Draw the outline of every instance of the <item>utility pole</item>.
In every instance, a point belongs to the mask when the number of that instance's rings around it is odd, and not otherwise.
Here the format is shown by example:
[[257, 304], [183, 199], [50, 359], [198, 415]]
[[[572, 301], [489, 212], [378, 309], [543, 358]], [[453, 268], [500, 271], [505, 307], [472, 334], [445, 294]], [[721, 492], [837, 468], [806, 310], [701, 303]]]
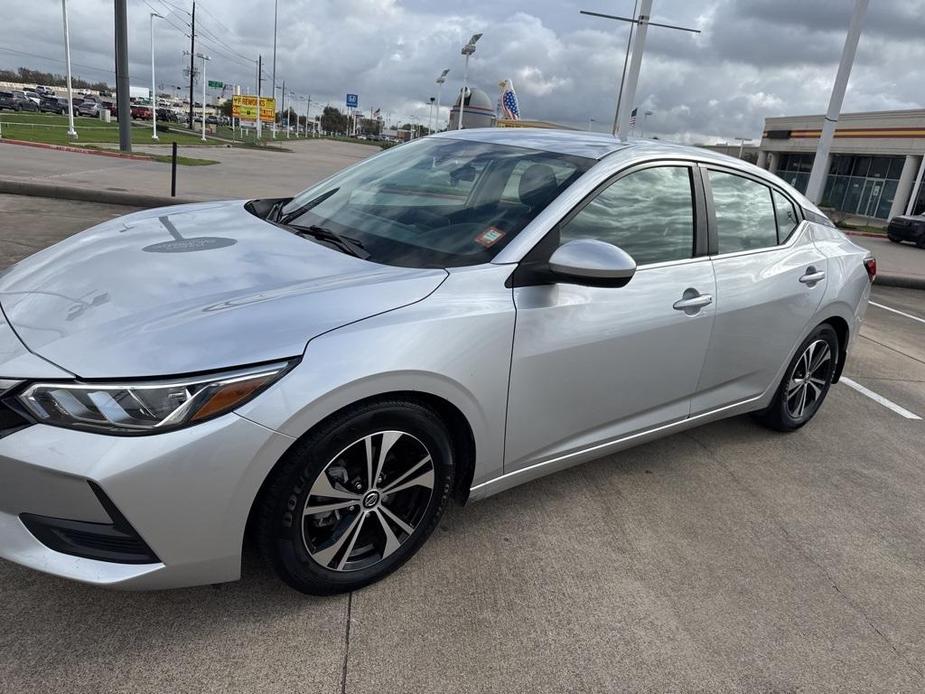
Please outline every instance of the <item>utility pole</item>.
[[127, 13], [126, 0], [114, 0], [115, 38], [115, 59], [116, 91], [120, 146], [120, 151], [131, 152], [130, 93], [130, 87], [128, 67], [127, 26]]
[[815, 203], [819, 202], [823, 190], [823, 186], [829, 166], [829, 151], [840, 112], [854, 59], [865, 14], [870, 0], [856, 0], [855, 9], [851, 19], [835, 81], [830, 98], [806, 191], [806, 197]]
[[631, 23], [636, 28], [635, 37], [631, 28], [632, 57], [629, 59], [630, 49], [630, 42], [627, 46], [628, 67], [625, 59], [613, 130], [614, 135], [625, 138], [629, 129], [629, 121], [633, 108], [646, 35], [648, 26], [655, 26], [699, 34], [701, 30], [650, 21], [652, 0], [641, 0], [641, 6], [638, 17], [635, 13], [631, 18], [581, 10], [580, 14], [627, 22]]
[[262, 68], [262, 55], [258, 55], [257, 66], [257, 79], [256, 86], [257, 90], [256, 129], [256, 137], [259, 142], [262, 136], [261, 105]]
[[196, 4], [195, 0], [193, 0], [192, 5], [191, 21], [190, 48], [189, 54], [190, 58], [189, 100], [189, 111], [188, 126], [191, 131], [194, 126], [194, 86], [195, 64], [195, 26]]
[[206, 98], [206, 61], [210, 61], [210, 57], [204, 54], [199, 54], [196, 56], [202, 59], [202, 72], [201, 76], [202, 82], [202, 96], [201, 141], [206, 142]]
[[[274, 27], [272, 73], [271, 77], [273, 88], [273, 98], [275, 102], [277, 84], [276, 79], [277, 53], [277, 40], [278, 18], [278, 0], [274, 0]], [[272, 136], [275, 140], [277, 131], [276, 121], [275, 104], [274, 105], [274, 118], [272, 126]], [[285, 95], [283, 95], [283, 101], [285, 101]]]

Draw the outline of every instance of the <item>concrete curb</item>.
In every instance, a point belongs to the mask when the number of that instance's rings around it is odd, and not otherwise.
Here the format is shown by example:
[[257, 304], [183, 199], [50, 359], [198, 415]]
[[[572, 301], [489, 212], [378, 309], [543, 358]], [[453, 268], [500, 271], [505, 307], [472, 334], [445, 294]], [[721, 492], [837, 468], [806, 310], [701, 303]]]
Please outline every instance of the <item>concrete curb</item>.
[[96, 190], [82, 187], [7, 179], [0, 179], [0, 193], [112, 204], [144, 208], [151, 208], [205, 201], [199, 199], [149, 195], [125, 191]]
[[869, 232], [865, 232], [849, 230], [845, 229], [840, 229], [844, 234], [851, 236], [859, 236], [871, 238], [887, 239], [886, 233], [881, 234]]
[[873, 286], [883, 286], [910, 289], [925, 290], [925, 277], [919, 277], [895, 275], [878, 273]]

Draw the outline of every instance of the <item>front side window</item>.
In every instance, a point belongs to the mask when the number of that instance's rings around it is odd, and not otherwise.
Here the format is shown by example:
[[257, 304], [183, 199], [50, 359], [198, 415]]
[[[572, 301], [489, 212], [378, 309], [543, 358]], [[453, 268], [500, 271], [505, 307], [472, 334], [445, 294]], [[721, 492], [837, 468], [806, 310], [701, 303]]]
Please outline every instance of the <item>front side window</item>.
[[771, 247], [777, 245], [777, 230], [770, 188], [764, 185], [743, 177], [715, 170], [709, 170], [709, 179], [712, 190], [715, 211], [718, 242], [718, 250], [719, 254]]
[[624, 176], [602, 191], [560, 230], [560, 243], [576, 239], [589, 238], [605, 241], [616, 245], [631, 255], [638, 265], [692, 258], [694, 250], [694, 212], [690, 168], [682, 166], [665, 166], [645, 169]]
[[321, 226], [359, 244], [371, 262], [410, 267], [451, 267], [486, 263], [571, 184], [596, 162], [592, 159], [518, 147], [441, 137], [421, 139], [392, 149], [352, 167], [291, 199], [276, 217], [294, 230]]

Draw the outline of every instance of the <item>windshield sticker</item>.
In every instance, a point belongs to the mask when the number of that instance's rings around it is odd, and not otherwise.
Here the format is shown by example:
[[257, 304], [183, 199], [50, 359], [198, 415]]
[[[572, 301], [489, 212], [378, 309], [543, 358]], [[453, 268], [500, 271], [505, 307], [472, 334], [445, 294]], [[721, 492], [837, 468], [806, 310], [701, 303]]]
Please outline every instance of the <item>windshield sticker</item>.
[[487, 229], [475, 237], [474, 241], [484, 247], [489, 248], [506, 235], [505, 232], [493, 226]]

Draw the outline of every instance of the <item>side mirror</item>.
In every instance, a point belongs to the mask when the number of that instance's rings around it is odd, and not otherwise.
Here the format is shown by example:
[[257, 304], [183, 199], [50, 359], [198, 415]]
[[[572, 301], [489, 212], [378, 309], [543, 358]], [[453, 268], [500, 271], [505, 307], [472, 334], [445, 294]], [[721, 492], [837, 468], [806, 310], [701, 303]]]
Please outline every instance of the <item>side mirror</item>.
[[550, 270], [560, 281], [574, 284], [604, 287], [622, 287], [628, 283], [636, 271], [636, 263], [630, 255], [617, 246], [603, 241], [591, 239], [579, 239], [565, 243], [554, 251], [548, 262]]

